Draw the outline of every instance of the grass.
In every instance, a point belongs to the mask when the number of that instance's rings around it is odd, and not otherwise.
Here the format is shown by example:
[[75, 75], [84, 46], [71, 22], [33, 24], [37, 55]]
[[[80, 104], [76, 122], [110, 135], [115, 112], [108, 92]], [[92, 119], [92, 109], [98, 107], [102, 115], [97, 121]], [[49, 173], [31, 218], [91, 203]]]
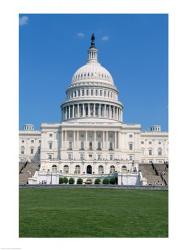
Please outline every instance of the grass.
[[26, 189], [20, 189], [20, 237], [168, 237], [168, 191], [135, 190], [93, 189], [63, 189], [57, 188], [47, 189], [35, 189], [30, 188]]

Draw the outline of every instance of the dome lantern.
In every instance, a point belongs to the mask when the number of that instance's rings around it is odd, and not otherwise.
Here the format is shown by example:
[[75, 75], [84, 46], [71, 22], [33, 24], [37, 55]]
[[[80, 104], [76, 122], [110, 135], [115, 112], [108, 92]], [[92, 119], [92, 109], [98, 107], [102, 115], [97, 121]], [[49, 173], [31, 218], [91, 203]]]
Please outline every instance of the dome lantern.
[[95, 46], [95, 38], [94, 33], [92, 33], [91, 38], [91, 45], [88, 51], [88, 63], [91, 62], [89, 63], [97, 62], [97, 50]]

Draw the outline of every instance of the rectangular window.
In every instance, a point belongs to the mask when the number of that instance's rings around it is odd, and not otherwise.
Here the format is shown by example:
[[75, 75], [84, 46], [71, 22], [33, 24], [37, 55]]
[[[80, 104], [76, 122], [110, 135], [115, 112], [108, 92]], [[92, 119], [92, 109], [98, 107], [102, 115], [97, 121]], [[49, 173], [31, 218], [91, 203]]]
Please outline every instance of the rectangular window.
[[83, 160], [84, 160], [84, 154], [81, 153], [80, 155], [80, 159]]
[[91, 96], [93, 96], [93, 88], [91, 91]]
[[52, 143], [50, 141], [49, 145], [49, 149], [52, 149]]
[[68, 154], [68, 160], [72, 160], [72, 154]]
[[130, 155], [129, 158], [130, 161], [134, 160], [133, 159], [132, 155]]
[[149, 150], [149, 155], [152, 155], [152, 150]]
[[81, 150], [84, 150], [84, 142], [82, 140], [81, 145]]
[[31, 149], [31, 154], [35, 153], [34, 152], [34, 149], [32, 147]]
[[133, 144], [131, 142], [129, 145], [129, 150], [133, 150]]
[[69, 142], [69, 150], [72, 150], [72, 142]]
[[113, 155], [110, 155], [110, 160], [113, 160]]
[[52, 159], [52, 155], [48, 155], [48, 159], [51, 160]]

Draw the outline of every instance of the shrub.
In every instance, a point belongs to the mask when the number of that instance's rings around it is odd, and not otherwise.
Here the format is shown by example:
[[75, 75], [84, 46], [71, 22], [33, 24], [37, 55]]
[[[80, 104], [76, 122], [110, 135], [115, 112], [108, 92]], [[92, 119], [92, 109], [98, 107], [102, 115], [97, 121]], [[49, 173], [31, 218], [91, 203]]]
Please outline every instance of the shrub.
[[63, 178], [61, 176], [59, 179], [59, 184], [63, 184], [64, 182], [63, 183]]
[[59, 184], [63, 184], [63, 183], [67, 184], [68, 182], [68, 178], [66, 177], [60, 177], [59, 180]]
[[112, 177], [110, 180], [110, 184], [114, 184], [112, 185], [116, 184], [116, 180], [115, 177]]
[[101, 180], [99, 179], [95, 179], [94, 185], [95, 184], [100, 184], [101, 182]]
[[63, 183], [67, 184], [68, 182], [68, 178], [66, 177], [63, 178]]
[[69, 180], [69, 184], [74, 184], [75, 181], [74, 178], [70, 178]]
[[103, 184], [109, 184], [109, 180], [110, 179], [107, 178], [103, 179]]
[[79, 178], [77, 180], [77, 184], [83, 184], [83, 179]]

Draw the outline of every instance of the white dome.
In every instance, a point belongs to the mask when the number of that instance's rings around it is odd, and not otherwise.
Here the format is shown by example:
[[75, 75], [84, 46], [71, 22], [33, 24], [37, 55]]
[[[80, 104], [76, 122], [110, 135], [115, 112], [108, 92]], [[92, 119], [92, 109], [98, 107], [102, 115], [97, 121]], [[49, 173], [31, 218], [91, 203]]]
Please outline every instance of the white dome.
[[107, 70], [99, 63], [90, 61], [85, 65], [79, 68], [74, 74], [72, 80], [72, 84], [76, 83], [80, 81], [82, 82], [89, 81], [101, 81], [104, 83], [112, 84], [113, 86], [113, 79], [111, 75], [108, 70]]

